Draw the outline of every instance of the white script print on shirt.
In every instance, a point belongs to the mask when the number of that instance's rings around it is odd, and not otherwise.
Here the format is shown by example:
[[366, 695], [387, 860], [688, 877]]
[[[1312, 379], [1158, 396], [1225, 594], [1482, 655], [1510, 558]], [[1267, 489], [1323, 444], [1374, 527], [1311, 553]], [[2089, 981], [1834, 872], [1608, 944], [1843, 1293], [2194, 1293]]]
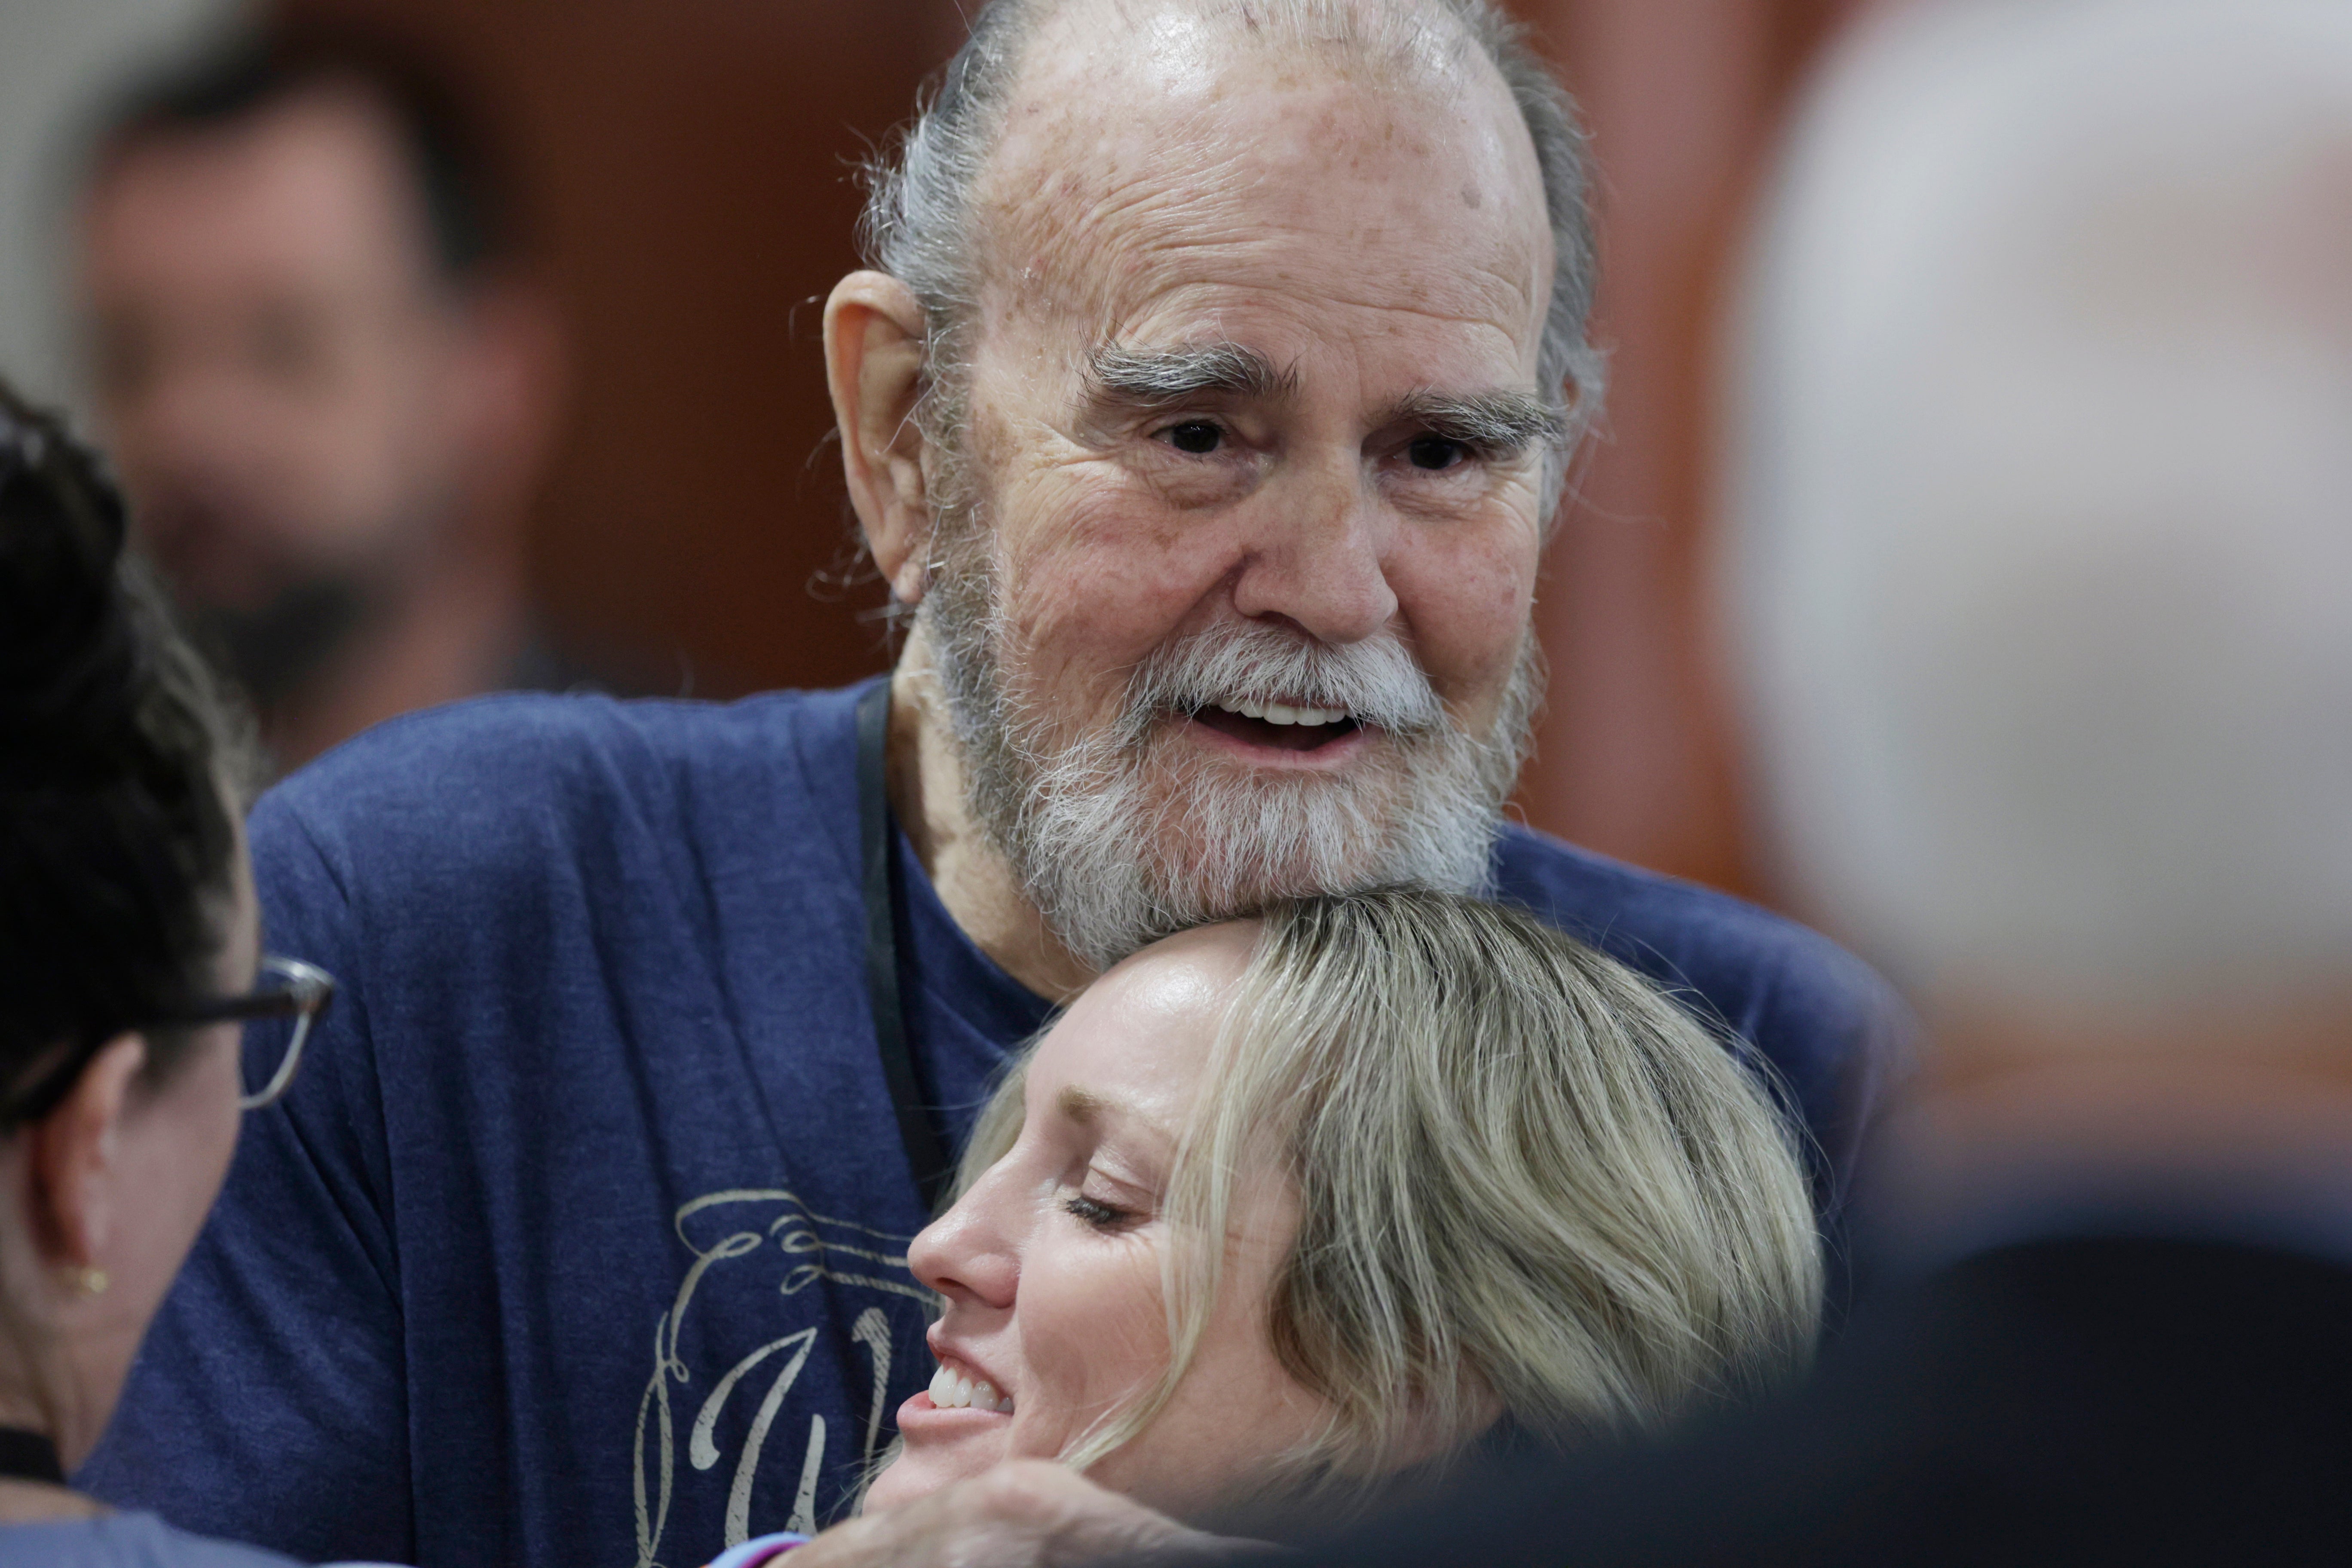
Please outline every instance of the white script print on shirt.
[[[664, 1568], [663, 1542], [680, 1489], [728, 1479], [722, 1540], [673, 1542], [677, 1568], [703, 1562], [756, 1532], [817, 1530], [816, 1491], [827, 1466], [872, 1463], [888, 1394], [894, 1343], [919, 1331], [932, 1299], [907, 1269], [908, 1237], [814, 1213], [790, 1190], [739, 1189], [704, 1194], [678, 1208], [673, 1223], [690, 1259], [671, 1307], [656, 1324], [653, 1369], [636, 1414], [634, 1442], [636, 1568]], [[772, 1500], [754, 1500], [755, 1485], [770, 1442], [791, 1443], [802, 1435], [772, 1430], [819, 1338], [845, 1323], [871, 1378], [862, 1434], [829, 1434], [824, 1415], [810, 1415], [793, 1505], [782, 1519]], [[726, 1321], [765, 1321], [755, 1343], [730, 1345], [697, 1368], [681, 1351], [689, 1324], [709, 1326], [719, 1314], [694, 1306], [720, 1295], [731, 1303]], [[744, 1312], [740, 1305], [747, 1291], [777, 1301], [780, 1310]], [[754, 1407], [747, 1428], [739, 1416], [745, 1405]], [[723, 1445], [736, 1433], [740, 1437], [731, 1456]], [[687, 1469], [677, 1467], [681, 1436]]]

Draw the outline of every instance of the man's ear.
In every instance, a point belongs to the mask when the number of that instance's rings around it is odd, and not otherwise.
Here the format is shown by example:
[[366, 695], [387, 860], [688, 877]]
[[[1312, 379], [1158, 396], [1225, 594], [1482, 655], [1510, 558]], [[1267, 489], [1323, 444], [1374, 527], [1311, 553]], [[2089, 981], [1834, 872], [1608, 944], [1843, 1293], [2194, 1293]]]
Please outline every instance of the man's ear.
[[858, 271], [843, 278], [827, 300], [823, 326], [829, 385], [841, 438], [848, 491], [876, 563], [899, 602], [911, 606], [924, 592], [932, 521], [924, 472], [924, 441], [913, 415], [922, 389], [923, 309], [908, 285], [879, 272]]
[[119, 1163], [122, 1117], [133, 1085], [147, 1058], [147, 1044], [142, 1034], [127, 1032], [109, 1041], [89, 1062], [65, 1100], [47, 1116], [27, 1130], [27, 1211], [34, 1244], [43, 1262], [54, 1268], [89, 1268], [99, 1258], [110, 1237], [121, 1198]]

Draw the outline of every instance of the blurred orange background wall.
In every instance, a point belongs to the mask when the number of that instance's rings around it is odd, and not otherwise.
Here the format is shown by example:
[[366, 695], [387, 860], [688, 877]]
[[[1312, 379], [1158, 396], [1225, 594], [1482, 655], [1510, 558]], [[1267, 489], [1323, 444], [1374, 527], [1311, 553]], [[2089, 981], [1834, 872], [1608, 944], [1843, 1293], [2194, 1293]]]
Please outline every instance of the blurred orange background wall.
[[[283, 14], [361, 16], [443, 56], [516, 167], [544, 268], [571, 325], [573, 384], [565, 439], [536, 512], [535, 564], [542, 603], [559, 636], [584, 650], [630, 658], [651, 683], [719, 697], [769, 685], [835, 685], [884, 666], [878, 586], [857, 577], [820, 363], [819, 305], [831, 282], [854, 264], [855, 165], [909, 114], [918, 85], [960, 41], [961, 10], [944, 0], [281, 0]], [[1522, 0], [1517, 5], [1583, 103], [1600, 162], [1603, 261], [1601, 337], [1612, 353], [1610, 412], [1550, 555], [1538, 613], [1553, 670], [1549, 710], [1518, 805], [1533, 823], [1595, 848], [1679, 875], [1757, 893], [1745, 842], [1738, 761], [1703, 581], [1719, 307], [1748, 204], [1802, 72], [1860, 0]]]

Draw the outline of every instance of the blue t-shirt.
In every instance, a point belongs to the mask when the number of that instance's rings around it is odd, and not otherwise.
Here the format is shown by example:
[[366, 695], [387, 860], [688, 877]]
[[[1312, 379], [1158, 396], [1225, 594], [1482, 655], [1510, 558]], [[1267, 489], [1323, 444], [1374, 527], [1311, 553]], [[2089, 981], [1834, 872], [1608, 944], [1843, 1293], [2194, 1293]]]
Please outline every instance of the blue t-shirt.
[[[891, 1436], [896, 1405], [929, 1381], [924, 1292], [906, 1268], [906, 1243], [926, 1220], [894, 1123], [865, 992], [853, 691], [770, 694], [728, 706], [522, 696], [491, 698], [387, 723], [284, 783], [255, 810], [250, 838], [271, 949], [320, 963], [343, 984], [285, 1101], [250, 1119], [221, 1201], [150, 1335], [110, 1431], [79, 1480], [102, 1496], [295, 1554], [446, 1564], [700, 1564], [745, 1536], [826, 1522]], [[1498, 848], [1502, 890], [1705, 1001], [1775, 1062], [1834, 1166], [1851, 1148], [1880, 1066], [1881, 989], [1864, 968], [1818, 936], [1728, 898], [1641, 873], [1515, 827]], [[954, 924], [901, 837], [903, 988], [920, 1088], [963, 1131], [1005, 1053], [1047, 1021], [1049, 1005], [999, 970]]]

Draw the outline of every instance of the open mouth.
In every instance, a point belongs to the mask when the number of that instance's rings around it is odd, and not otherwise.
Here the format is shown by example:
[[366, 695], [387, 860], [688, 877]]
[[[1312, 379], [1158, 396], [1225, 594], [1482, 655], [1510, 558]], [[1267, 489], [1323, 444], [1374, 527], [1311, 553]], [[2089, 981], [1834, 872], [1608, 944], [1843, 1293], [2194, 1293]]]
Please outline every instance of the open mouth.
[[1196, 721], [1246, 744], [1291, 752], [1311, 752], [1358, 733], [1362, 727], [1345, 710], [1243, 700], [1234, 703], [1211, 703], [1193, 711], [1191, 717]]
[[999, 1392], [991, 1382], [957, 1362], [943, 1358], [928, 1390], [934, 1407], [942, 1410], [971, 1408], [1011, 1415], [1014, 1408], [1011, 1392]]

